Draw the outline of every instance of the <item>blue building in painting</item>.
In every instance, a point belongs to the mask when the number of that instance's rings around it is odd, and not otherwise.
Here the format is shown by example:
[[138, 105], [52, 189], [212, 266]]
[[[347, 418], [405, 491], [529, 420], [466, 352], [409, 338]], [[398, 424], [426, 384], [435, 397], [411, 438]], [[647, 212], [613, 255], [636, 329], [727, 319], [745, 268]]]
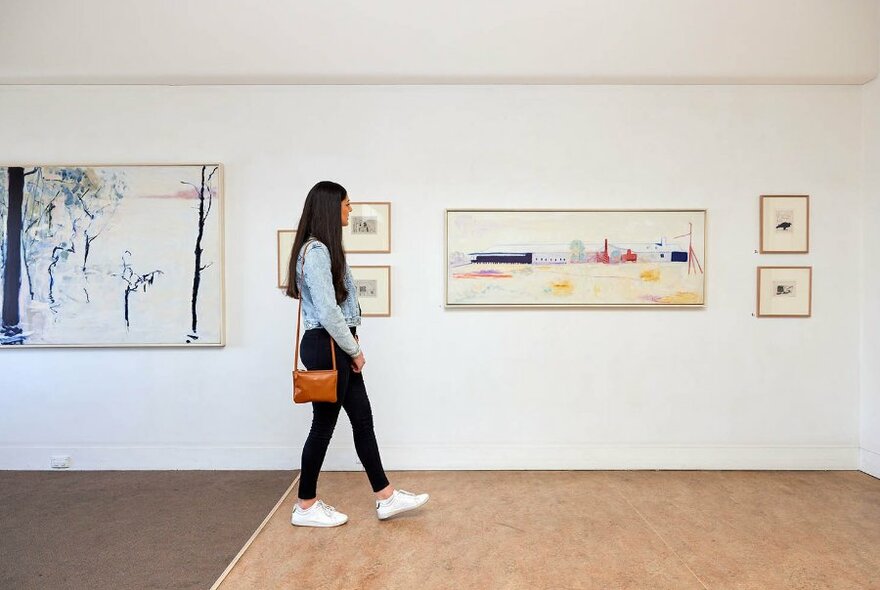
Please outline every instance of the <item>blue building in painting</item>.
[[471, 263], [514, 264], [536, 264], [540, 265], [555, 264], [566, 264], [570, 257], [570, 244], [514, 244], [512, 245], [498, 245], [484, 251], [467, 253], [467, 257]]
[[469, 254], [471, 263], [493, 263], [532, 264], [533, 260], [533, 254], [529, 252], [479, 252]]
[[[583, 243], [585, 262], [610, 262], [614, 263], [633, 261], [643, 262], [670, 263], [688, 262], [688, 254], [687, 247], [676, 243], [668, 243], [665, 237], [656, 242], [600, 243]], [[541, 265], [566, 264], [573, 261], [571, 243], [554, 244], [501, 245], [482, 251], [469, 253], [466, 257], [470, 263], [505, 264], [530, 264]]]

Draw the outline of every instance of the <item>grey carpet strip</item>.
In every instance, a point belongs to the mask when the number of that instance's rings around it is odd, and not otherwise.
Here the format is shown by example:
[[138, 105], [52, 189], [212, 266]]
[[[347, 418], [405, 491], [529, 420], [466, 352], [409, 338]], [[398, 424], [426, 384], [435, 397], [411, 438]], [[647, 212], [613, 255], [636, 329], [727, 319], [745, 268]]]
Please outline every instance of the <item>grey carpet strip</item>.
[[297, 475], [294, 471], [177, 471], [27, 472], [0, 471], [0, 588], [33, 589], [53, 588], [102, 590], [153, 589], [208, 589], [247, 541]]

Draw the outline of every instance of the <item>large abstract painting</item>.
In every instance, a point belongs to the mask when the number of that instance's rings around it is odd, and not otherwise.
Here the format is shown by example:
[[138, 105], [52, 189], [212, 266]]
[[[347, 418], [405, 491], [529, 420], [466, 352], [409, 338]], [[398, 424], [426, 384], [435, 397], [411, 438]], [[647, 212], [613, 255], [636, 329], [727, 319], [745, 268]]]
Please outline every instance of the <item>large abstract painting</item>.
[[223, 346], [224, 336], [222, 169], [219, 164], [198, 165], [92, 166], [9, 166], [0, 168], [0, 270], [2, 313], [0, 347], [49, 346]]
[[446, 307], [527, 306], [700, 306], [705, 303], [705, 252], [706, 210], [446, 210]]

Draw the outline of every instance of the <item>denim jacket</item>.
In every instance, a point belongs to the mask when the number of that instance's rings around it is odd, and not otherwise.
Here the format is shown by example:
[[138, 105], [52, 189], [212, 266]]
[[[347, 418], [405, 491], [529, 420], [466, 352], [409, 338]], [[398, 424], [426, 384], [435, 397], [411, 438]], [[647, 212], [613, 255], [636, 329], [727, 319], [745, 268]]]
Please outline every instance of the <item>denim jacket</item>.
[[[360, 307], [357, 296], [357, 289], [350, 269], [346, 263], [344, 278], [344, 283], [348, 295], [341, 305], [337, 304], [332, 278], [329, 249], [319, 240], [309, 240], [302, 247], [297, 257], [296, 276], [297, 284], [300, 288], [305, 329], [324, 328], [342, 349], [353, 358], [360, 354], [360, 348], [349, 328], [361, 324]], [[308, 251], [304, 263], [303, 255]], [[305, 277], [303, 282], [303, 268]]]

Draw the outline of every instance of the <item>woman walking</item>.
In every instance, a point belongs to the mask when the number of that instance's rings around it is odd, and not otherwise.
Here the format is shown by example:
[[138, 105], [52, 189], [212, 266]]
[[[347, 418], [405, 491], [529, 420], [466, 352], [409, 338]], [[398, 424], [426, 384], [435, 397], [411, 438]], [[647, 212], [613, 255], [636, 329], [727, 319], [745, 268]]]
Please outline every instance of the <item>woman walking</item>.
[[352, 426], [355, 448], [375, 494], [377, 515], [380, 520], [420, 507], [429, 499], [428, 494], [414, 494], [391, 487], [383, 468], [374, 431], [372, 413], [362, 372], [366, 362], [355, 331], [361, 320], [355, 284], [343, 250], [342, 227], [348, 225], [351, 206], [345, 188], [333, 182], [321, 181], [308, 192], [292, 249], [288, 278], [287, 296], [301, 299], [305, 331], [301, 344], [302, 361], [307, 370], [332, 369], [331, 346], [335, 348], [336, 358], [349, 360], [337, 363], [337, 399], [335, 403], [313, 401], [313, 421], [302, 454], [298, 499], [290, 521], [297, 526], [332, 527], [344, 524], [349, 517], [317, 498], [316, 490], [318, 477], [341, 409], [346, 411]]

